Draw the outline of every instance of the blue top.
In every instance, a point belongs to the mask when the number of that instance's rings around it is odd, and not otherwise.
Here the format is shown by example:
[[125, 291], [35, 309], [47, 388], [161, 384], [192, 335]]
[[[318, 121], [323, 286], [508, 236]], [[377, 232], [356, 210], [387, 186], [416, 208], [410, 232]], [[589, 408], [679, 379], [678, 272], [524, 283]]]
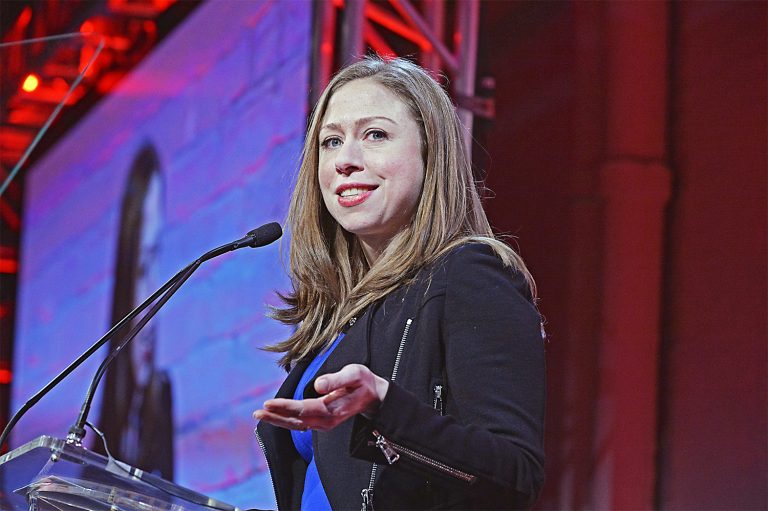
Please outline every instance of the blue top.
[[[320, 480], [313, 454], [312, 430], [302, 431], [290, 430], [291, 436], [296, 449], [303, 459], [308, 463], [301, 503], [301, 510], [316, 510], [331, 511], [331, 507]], [[294, 392], [293, 399], [302, 401], [304, 388], [314, 377], [319, 369], [344, 336], [344, 333], [340, 333], [329, 348], [316, 356], [306, 369], [299, 382]]]

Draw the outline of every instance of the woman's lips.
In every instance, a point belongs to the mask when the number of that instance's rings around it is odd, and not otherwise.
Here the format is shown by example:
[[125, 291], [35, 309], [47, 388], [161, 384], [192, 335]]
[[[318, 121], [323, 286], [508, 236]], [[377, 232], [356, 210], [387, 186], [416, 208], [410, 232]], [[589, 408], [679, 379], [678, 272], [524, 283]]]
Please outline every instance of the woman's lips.
[[360, 204], [369, 198], [370, 196], [377, 187], [376, 186], [360, 185], [345, 185], [337, 188], [337, 199], [340, 206], [345, 207], [352, 207]]

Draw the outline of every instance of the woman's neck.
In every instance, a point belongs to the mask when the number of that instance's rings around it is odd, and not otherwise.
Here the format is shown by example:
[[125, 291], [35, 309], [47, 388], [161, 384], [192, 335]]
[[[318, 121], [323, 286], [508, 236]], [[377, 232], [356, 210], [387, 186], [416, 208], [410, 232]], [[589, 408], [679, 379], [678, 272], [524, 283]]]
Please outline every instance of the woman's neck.
[[358, 240], [368, 264], [369, 268], [373, 266], [381, 255], [388, 244], [378, 240], [364, 239], [358, 236]]

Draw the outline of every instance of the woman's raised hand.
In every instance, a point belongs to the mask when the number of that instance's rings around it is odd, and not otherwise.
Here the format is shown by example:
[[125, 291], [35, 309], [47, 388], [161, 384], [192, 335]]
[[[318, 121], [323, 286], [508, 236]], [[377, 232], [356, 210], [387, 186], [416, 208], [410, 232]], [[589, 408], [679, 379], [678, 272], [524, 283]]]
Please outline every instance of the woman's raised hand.
[[264, 408], [254, 412], [253, 417], [257, 420], [263, 420], [280, 427], [298, 430], [315, 429], [325, 431], [332, 429], [352, 416], [362, 413], [370, 415], [376, 413], [388, 390], [389, 382], [385, 379], [376, 375], [366, 366], [358, 364], [349, 364], [336, 373], [325, 374], [315, 380], [315, 390], [323, 396], [318, 398], [299, 400], [278, 398], [265, 401]]

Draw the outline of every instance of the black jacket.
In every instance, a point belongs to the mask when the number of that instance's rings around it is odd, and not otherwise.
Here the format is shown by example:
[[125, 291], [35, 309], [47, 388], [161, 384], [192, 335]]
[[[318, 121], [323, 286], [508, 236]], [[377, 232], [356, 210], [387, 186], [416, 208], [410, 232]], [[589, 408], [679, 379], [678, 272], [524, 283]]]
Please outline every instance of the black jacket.
[[[334, 372], [351, 363], [365, 364], [375, 373], [392, 381], [378, 413], [369, 420], [359, 415], [328, 432], [313, 432], [313, 444], [320, 478], [333, 509], [358, 509], [373, 477], [373, 506], [377, 509], [510, 509], [531, 507], [543, 485], [543, 433], [545, 390], [544, 348], [538, 312], [532, 303], [523, 275], [507, 268], [486, 244], [466, 244], [455, 249], [431, 267], [421, 271], [412, 285], [399, 289], [371, 307], [353, 325], [316, 375]], [[288, 431], [262, 422], [257, 431], [273, 478], [279, 509], [299, 509], [306, 465], [294, 448]], [[276, 396], [291, 397], [308, 361], [293, 368]], [[316, 396], [311, 381], [304, 390], [305, 397]]]

